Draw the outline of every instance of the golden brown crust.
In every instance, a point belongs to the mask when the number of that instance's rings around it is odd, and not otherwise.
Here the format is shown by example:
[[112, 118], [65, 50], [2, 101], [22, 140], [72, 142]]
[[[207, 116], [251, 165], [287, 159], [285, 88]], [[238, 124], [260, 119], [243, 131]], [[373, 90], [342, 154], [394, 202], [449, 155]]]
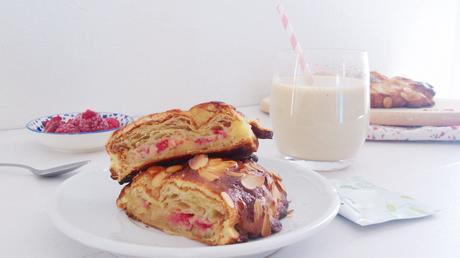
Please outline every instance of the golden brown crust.
[[[238, 232], [230, 238], [225, 234], [213, 240], [196, 236], [187, 235], [187, 237], [212, 245], [242, 242], [252, 238], [264, 237], [281, 230], [280, 220], [286, 216], [288, 207], [287, 194], [278, 175], [267, 170], [251, 160], [239, 161], [216, 158], [209, 158], [205, 155], [200, 155], [179, 166], [175, 165], [171, 167], [154, 166], [136, 175], [130, 184], [124, 187], [117, 200], [117, 205], [127, 213], [130, 217], [163, 230], [170, 231], [169, 227], [142, 217], [142, 213], [137, 210], [138, 206], [132, 206], [133, 196], [141, 191], [148, 194], [148, 200], [158, 200], [162, 199], [161, 195], [167, 187], [173, 184], [183, 186], [181, 191], [188, 191], [192, 188], [209, 197], [210, 204], [216, 196], [226, 211], [229, 228], [213, 227], [213, 234], [219, 235], [223, 232]], [[148, 212], [158, 212], [165, 209], [156, 209]], [[156, 215], [149, 215], [148, 219]]]
[[371, 108], [385, 108], [408, 107], [415, 108], [432, 106], [435, 104], [433, 100], [435, 93], [432, 86], [430, 84], [416, 81], [401, 77], [397, 77], [389, 78], [376, 72], [371, 72]]
[[[167, 120], [176, 115], [183, 116], [188, 118], [187, 114], [184, 114], [185, 111], [178, 109], [172, 109], [167, 111], [158, 113], [154, 113], [140, 117], [135, 121], [125, 126], [120, 128], [114, 132], [111, 138], [116, 138], [125, 133], [145, 124], [157, 123], [161, 123]], [[223, 102], [215, 101], [210, 102], [202, 103], [196, 105], [189, 109], [189, 111], [193, 109], [209, 110], [215, 113], [223, 112], [224, 113], [237, 113], [235, 108], [232, 106]], [[199, 123], [205, 123], [212, 117], [209, 117], [208, 120], [198, 122], [192, 119], [193, 120], [189, 120], [196, 125], [199, 125]], [[109, 141], [106, 146], [106, 148], [111, 148], [113, 143]], [[239, 116], [242, 114], [238, 112]]]
[[250, 120], [249, 123], [251, 126], [252, 131], [253, 131], [257, 138], [262, 139], [272, 139], [273, 137], [273, 132], [272, 130], [262, 126], [258, 120]]
[[[142, 117], [130, 124], [114, 132], [106, 145], [106, 149], [111, 158], [111, 177], [121, 183], [128, 182], [133, 175], [152, 165], [171, 162], [178, 162], [199, 153], [208, 153], [216, 156], [229, 157], [233, 155], [239, 158], [245, 158], [258, 149], [258, 138], [272, 138], [271, 130], [264, 128], [257, 122], [253, 121], [249, 123], [230, 105], [220, 102], [209, 102], [196, 105], [187, 111], [175, 109]], [[166, 141], [167, 150], [160, 154], [158, 148], [156, 154], [152, 149], [157, 142], [149, 142], [157, 139], [150, 136], [164, 134], [170, 129], [169, 135], [159, 138], [159, 141]], [[169, 140], [182, 132], [192, 135], [179, 139]], [[139, 152], [142, 157], [137, 160], [131, 157]], [[180, 144], [189, 146], [180, 149]]]

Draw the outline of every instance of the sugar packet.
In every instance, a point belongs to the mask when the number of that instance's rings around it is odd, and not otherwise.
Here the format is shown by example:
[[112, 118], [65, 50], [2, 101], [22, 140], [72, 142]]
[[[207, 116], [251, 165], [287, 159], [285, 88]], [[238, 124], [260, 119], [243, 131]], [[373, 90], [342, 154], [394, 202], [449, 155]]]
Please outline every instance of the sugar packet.
[[424, 217], [434, 214], [438, 210], [435, 210], [409, 196], [402, 194], [392, 192], [372, 184], [359, 177], [352, 177], [352, 178], [337, 180], [332, 180], [337, 190], [341, 200], [341, 206], [339, 212], [340, 215], [362, 226], [372, 225], [389, 221], [394, 220], [408, 219]]

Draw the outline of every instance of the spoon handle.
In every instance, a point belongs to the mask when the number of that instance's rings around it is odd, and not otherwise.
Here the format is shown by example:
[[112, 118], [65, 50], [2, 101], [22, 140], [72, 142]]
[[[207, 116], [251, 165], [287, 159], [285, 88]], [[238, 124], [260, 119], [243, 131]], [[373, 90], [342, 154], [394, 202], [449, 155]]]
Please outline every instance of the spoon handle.
[[24, 168], [30, 170], [35, 170], [31, 167], [26, 165], [21, 164], [9, 163], [0, 163], [0, 166], [18, 167]]

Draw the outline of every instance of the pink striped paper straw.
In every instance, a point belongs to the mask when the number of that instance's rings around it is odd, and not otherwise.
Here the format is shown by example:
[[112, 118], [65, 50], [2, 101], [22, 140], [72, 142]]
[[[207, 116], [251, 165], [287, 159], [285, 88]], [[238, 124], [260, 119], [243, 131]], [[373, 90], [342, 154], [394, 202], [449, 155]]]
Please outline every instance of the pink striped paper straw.
[[286, 13], [285, 14], [284, 6], [281, 4], [277, 4], [276, 8], [281, 18], [282, 25], [288, 35], [290, 44], [295, 53], [298, 55], [298, 62], [301, 69], [304, 72], [307, 82], [312, 83], [313, 81], [312, 73], [304, 57], [302, 48], [292, 27], [289, 21], [289, 19]]

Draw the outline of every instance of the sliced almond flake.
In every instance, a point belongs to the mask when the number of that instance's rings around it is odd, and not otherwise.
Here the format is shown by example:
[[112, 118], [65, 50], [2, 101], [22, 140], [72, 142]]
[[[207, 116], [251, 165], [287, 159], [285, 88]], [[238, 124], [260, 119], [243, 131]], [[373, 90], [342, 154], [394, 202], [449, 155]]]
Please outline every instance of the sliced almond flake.
[[212, 158], [213, 159], [210, 159], [208, 164], [210, 165], [208, 166], [213, 166], [222, 162], [222, 159], [220, 158]]
[[228, 169], [226, 165], [227, 164], [220, 164], [218, 165], [208, 166], [205, 168], [204, 169], [209, 172], [212, 173], [223, 173], [227, 171]]
[[273, 170], [268, 171], [272, 174], [275, 179], [281, 180], [281, 178], [277, 172]]
[[295, 210], [291, 209], [287, 211], [287, 217], [290, 218], [294, 216], [294, 211]]
[[163, 172], [161, 173], [157, 173], [153, 178], [151, 182], [152, 187], [156, 188], [161, 186], [162, 184], [163, 179], [169, 174]]
[[273, 188], [273, 184], [274, 182], [272, 176], [268, 175], [267, 174], [266, 179], [269, 191], [270, 190]]
[[276, 187], [273, 187], [271, 191], [273, 198], [277, 201], [281, 200], [282, 198], [281, 194], [278, 189], [278, 187], [274, 186]]
[[257, 224], [262, 218], [263, 214], [264, 210], [263, 212], [262, 200], [260, 199], [256, 199], [254, 203], [253, 211], [254, 213], [254, 223], [256, 223]]
[[286, 193], [286, 191], [283, 184], [282, 184], [280, 180], [276, 180], [275, 182], [279, 189], [285, 193]]
[[270, 217], [268, 213], [265, 213], [262, 226], [261, 232], [261, 236], [264, 237], [271, 235], [271, 228]]
[[238, 172], [226, 171], [226, 174], [233, 177], [241, 177], [245, 175], [244, 173]]
[[278, 208], [276, 204], [276, 201], [271, 200], [269, 204], [269, 208], [267, 210], [271, 218], [276, 217], [278, 212]]
[[188, 161], [189, 167], [194, 170], [197, 170], [204, 167], [208, 164], [208, 160], [209, 160], [207, 155], [203, 154], [198, 154], [200, 155], [197, 155]]
[[250, 190], [252, 190], [263, 185], [265, 180], [265, 177], [260, 175], [247, 175], [241, 178], [241, 184], [246, 188]]
[[257, 171], [261, 171], [261, 169], [257, 164], [252, 162], [247, 162], [249, 163], [245, 163], [246, 167], [253, 170]]
[[216, 174], [220, 174], [225, 172], [226, 168], [224, 167], [213, 165], [215, 166], [207, 166], [203, 168], [199, 169], [202, 171], [206, 171], [207, 173]]
[[209, 162], [207, 166], [202, 169], [205, 170], [210, 173], [215, 173], [221, 175], [226, 172], [232, 169], [233, 168], [237, 168], [238, 166], [237, 162], [233, 161], [221, 161], [217, 163], [215, 161], [212, 166], [210, 162]]
[[166, 167], [166, 172], [169, 173], [174, 173], [182, 169], [184, 167], [181, 165], [175, 165], [171, 166], [167, 168]]
[[198, 172], [200, 176], [207, 180], [208, 181], [212, 182], [213, 181], [219, 178], [219, 176], [213, 173], [210, 173], [206, 170], [202, 169], [201, 168]]
[[229, 206], [232, 208], [236, 207], [235, 206], [233, 201], [229, 195], [225, 192], [221, 192], [220, 194], [221, 196], [227, 204]]
[[230, 160], [225, 161], [223, 162], [228, 169], [234, 169], [238, 168], [238, 163], [236, 161]]

